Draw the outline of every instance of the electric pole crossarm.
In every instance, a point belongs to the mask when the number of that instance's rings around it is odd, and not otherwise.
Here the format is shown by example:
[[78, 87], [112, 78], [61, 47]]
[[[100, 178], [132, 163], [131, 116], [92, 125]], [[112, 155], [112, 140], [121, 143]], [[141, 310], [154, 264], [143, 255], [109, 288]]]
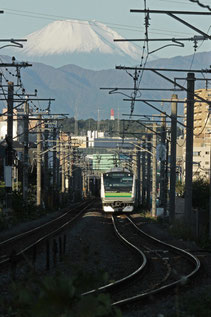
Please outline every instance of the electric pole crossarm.
[[14, 63], [0, 63], [0, 67], [28, 67], [33, 65], [25, 62], [17, 63], [12, 62]]
[[[205, 33], [199, 30], [192, 26], [193, 29], [196, 30], [197, 30], [197, 32], [202, 34], [204, 36], [197, 36], [186, 38], [174, 38], [176, 37], [170, 38], [157, 38], [151, 39], [153, 38], [147, 40], [152, 42], [161, 41], [191, 41], [208, 40], [208, 38], [210, 39], [211, 37]], [[138, 38], [140, 39], [114, 39], [114, 42], [131, 42], [129, 41], [138, 42], [136, 41], [141, 42], [146, 41], [146, 39], [142, 38]], [[185, 25], [185, 20], [184, 23]]]
[[110, 90], [109, 93], [110, 94], [115, 93], [119, 90], [124, 90], [122, 91], [126, 90], [131, 91], [129, 90], [135, 91], [133, 90], [141, 91], [182, 91], [182, 89], [177, 89], [175, 90], [173, 87], [172, 89], [168, 88], [135, 88], [137, 89], [132, 88], [128, 88], [122, 87], [124, 88], [118, 87], [120, 88], [100, 88], [100, 90]]
[[[149, 102], [156, 102], [160, 103], [165, 101], [166, 102], [171, 102], [171, 100], [159, 99], [144, 99], [134, 98], [131, 98], [127, 99], [122, 99], [125, 101], [134, 101]], [[186, 101], [184, 100], [178, 100], [178, 103], [186, 103], [187, 99]]]
[[[141, 70], [149, 70], [155, 72], [163, 71], [172, 72], [190, 72], [190, 69], [180, 69], [162, 68], [158, 68], [140, 67], [132, 67], [120, 66], [116, 66], [115, 69], [120, 70], [136, 70], [134, 69]], [[191, 72], [196, 73], [211, 73], [211, 69], [193, 69], [195, 70], [191, 70]], [[180, 86], [183, 88], [185, 87]]]
[[[143, 117], [148, 119], [149, 122], [151, 119], [152, 118], [156, 118], [154, 117], [160, 118], [160, 115], [143, 115], [139, 114], [141, 115], [137, 114], [133, 114], [132, 117]], [[123, 112], [122, 116], [130, 116], [130, 114], [124, 114]], [[183, 115], [179, 115], [176, 117], [184, 118], [184, 116]]]
[[133, 13], [146, 13], [163, 14], [173, 14], [196, 15], [211, 15], [211, 12], [206, 12], [194, 11], [196, 12], [192, 11], [177, 11], [161, 10], [150, 10], [146, 9], [148, 10], [131, 9], [130, 12]]
[[[55, 101], [55, 99], [53, 98], [46, 98], [48, 99], [44, 98], [28, 98], [28, 101]], [[23, 99], [19, 98], [21, 99], [13, 99], [13, 102], [20, 102], [22, 101], [23, 103], [27, 100]], [[5, 100], [5, 98], [0, 98], [0, 100]]]
[[26, 39], [0, 39], [0, 42], [18, 42], [16, 41], [21, 42], [25, 42], [28, 40]]

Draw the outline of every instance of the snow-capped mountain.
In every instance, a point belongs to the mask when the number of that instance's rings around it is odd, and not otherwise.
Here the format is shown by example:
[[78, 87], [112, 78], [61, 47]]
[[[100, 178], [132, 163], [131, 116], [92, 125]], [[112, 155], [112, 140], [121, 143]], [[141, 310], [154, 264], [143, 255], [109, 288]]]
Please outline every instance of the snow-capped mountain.
[[140, 53], [136, 47], [129, 42], [115, 43], [112, 41], [116, 38], [124, 39], [119, 34], [101, 23], [93, 21], [93, 22], [74, 20], [67, 20], [65, 21], [56, 21], [48, 25], [42, 29], [27, 36], [26, 37], [28, 41], [23, 50], [28, 56], [38, 56], [69, 53], [84, 53], [99, 52], [105, 54], [110, 54], [127, 55], [136, 60], [139, 59]]
[[24, 45], [23, 49], [16, 49], [15, 53], [18, 58], [20, 56], [29, 59], [32, 61], [43, 62], [55, 66], [61, 66], [65, 64], [76, 64], [83, 67], [89, 67], [93, 65], [94, 68], [105, 68], [112, 67], [116, 64], [122, 63], [137, 64], [141, 58], [141, 49], [130, 42], [114, 42], [114, 39], [123, 39], [123, 37], [113, 30], [102, 23], [94, 21], [64, 20], [60, 21], [56, 21], [49, 24], [42, 29], [25, 36], [28, 40]]

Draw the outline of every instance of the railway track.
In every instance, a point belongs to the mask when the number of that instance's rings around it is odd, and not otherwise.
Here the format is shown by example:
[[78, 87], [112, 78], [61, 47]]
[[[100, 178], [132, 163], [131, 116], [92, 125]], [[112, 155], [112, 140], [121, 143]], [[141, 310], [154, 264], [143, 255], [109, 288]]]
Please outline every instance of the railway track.
[[126, 305], [148, 299], [159, 294], [163, 294], [171, 289], [188, 284], [186, 283], [197, 274], [200, 268], [200, 262], [197, 257], [196, 257], [189, 252], [161, 241], [145, 233], [137, 226], [132, 218], [127, 216], [112, 216], [113, 227], [117, 236], [126, 246], [130, 248], [135, 256], [138, 256], [140, 260], [140, 267], [133, 272], [112, 283], [102, 286], [97, 289], [85, 293], [82, 295], [87, 295], [96, 292], [110, 292], [113, 304], [113, 306], [119, 306]]
[[[124, 298], [113, 302], [113, 306], [127, 304], [149, 298], [155, 295], [164, 293], [170, 289], [186, 285], [188, 281], [196, 275], [200, 268], [200, 262], [197, 257], [182, 249], [161, 241], [147, 234], [138, 227], [130, 217], [125, 217], [126, 221], [135, 229], [137, 235], [133, 237], [134, 243], [139, 244], [141, 249], [143, 249], [147, 257], [150, 264], [147, 274], [143, 275], [141, 282], [138, 286], [136, 284], [133, 288], [134, 295], [128, 295]], [[129, 232], [129, 239], [131, 239], [131, 232], [128, 224], [127, 229], [127, 236]]]
[[24, 232], [11, 237], [10, 238], [0, 242], [0, 268], [4, 268], [12, 261], [19, 262], [29, 251], [34, 250], [39, 246], [45, 241], [55, 236], [61, 232], [77, 219], [82, 216], [83, 213], [93, 205], [93, 201], [89, 200], [78, 204], [69, 210], [54, 219], [34, 228]]

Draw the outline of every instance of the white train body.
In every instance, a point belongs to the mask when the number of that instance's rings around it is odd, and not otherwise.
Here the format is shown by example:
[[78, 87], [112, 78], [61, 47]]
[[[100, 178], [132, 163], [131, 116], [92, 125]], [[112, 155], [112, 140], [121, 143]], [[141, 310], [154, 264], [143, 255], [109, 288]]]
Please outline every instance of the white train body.
[[101, 198], [104, 212], [132, 212], [134, 208], [135, 200], [135, 178], [133, 174], [129, 170], [121, 168], [114, 168], [101, 174]]

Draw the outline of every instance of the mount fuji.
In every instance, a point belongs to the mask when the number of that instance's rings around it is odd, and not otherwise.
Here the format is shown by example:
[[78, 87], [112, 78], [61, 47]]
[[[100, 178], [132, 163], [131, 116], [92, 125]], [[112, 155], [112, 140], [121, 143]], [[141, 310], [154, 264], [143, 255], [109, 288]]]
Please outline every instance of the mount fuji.
[[84, 68], [97, 69], [103, 69], [112, 68], [117, 64], [123, 64], [132, 65], [139, 64], [141, 57], [141, 49], [130, 42], [114, 42], [114, 39], [123, 39], [123, 37], [113, 30], [102, 23], [93, 21], [67, 20], [63, 21], [54, 21], [43, 28], [26, 36], [27, 41], [22, 50], [13, 48], [13, 53], [18, 59], [22, 58], [30, 60], [32, 62], [41, 62], [55, 67], [59, 67], [68, 64], [74, 64]]

